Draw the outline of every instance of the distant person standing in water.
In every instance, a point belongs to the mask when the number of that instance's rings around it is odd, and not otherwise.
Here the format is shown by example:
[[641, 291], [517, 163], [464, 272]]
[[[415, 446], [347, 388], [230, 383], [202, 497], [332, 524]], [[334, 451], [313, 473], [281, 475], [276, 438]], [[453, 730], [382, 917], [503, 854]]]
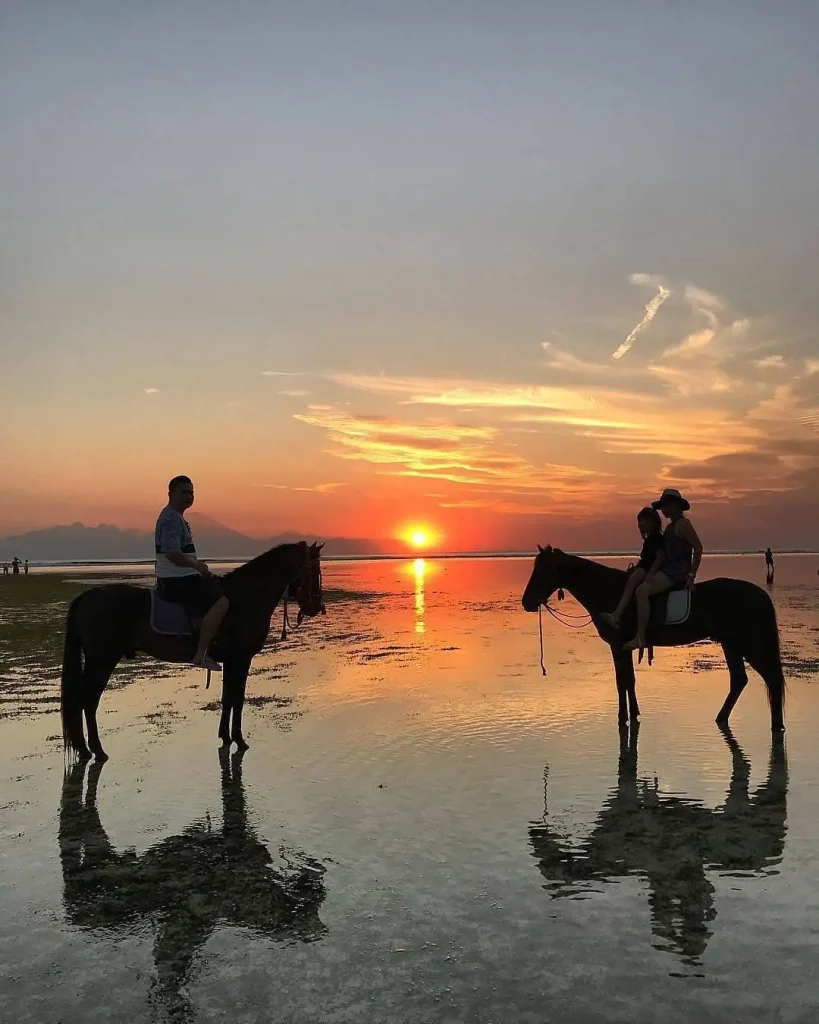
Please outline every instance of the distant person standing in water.
[[25, 558], [24, 565], [24, 574], [27, 575], [29, 574], [29, 560]]
[[208, 650], [229, 607], [229, 602], [216, 578], [211, 574], [208, 565], [198, 559], [190, 528], [182, 514], [194, 504], [194, 487], [188, 476], [176, 476], [169, 482], [169, 501], [158, 517], [155, 533], [156, 575], [161, 594], [167, 600], [180, 603], [191, 618], [202, 618], [198, 647], [193, 659], [193, 665], [218, 671], [222, 667], [208, 656]]
[[20, 561], [18, 557], [14, 556], [12, 563], [12, 571], [14, 575], [20, 575]]
[[3, 575], [7, 575], [9, 574], [9, 570], [8, 563], [4, 561], [2, 567], [3, 571]]
[[765, 552], [766, 572], [767, 580], [768, 584], [773, 582], [774, 574], [774, 560], [773, 553], [770, 547], [768, 547]]

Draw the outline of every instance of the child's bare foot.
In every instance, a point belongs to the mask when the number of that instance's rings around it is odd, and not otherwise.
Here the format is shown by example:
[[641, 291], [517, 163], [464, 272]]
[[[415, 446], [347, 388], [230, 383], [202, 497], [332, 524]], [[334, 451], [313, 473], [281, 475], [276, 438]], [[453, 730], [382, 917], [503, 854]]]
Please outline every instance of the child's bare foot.
[[620, 629], [620, 618], [614, 613], [605, 612], [600, 615], [602, 620], [616, 629]]

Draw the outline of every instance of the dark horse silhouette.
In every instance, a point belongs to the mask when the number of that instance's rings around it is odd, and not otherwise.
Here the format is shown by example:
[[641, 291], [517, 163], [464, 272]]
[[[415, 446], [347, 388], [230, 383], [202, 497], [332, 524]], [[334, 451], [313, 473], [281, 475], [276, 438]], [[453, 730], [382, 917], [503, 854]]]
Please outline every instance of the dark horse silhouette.
[[[785, 687], [775, 610], [768, 594], [753, 583], [729, 578], [716, 578], [695, 585], [689, 619], [682, 625], [654, 627], [651, 637], [652, 646], [680, 646], [703, 640], [713, 640], [721, 644], [730, 674], [730, 689], [716, 720], [718, 724], [727, 724], [732, 710], [748, 681], [745, 661], [761, 675], [767, 687], [772, 731], [783, 731]], [[621, 726], [636, 722], [640, 713], [635, 691], [635, 677], [632, 652], [623, 650], [623, 636], [635, 633], [636, 617], [633, 602], [618, 632], [599, 616], [615, 607], [623, 591], [627, 576], [626, 572], [549, 547], [539, 549], [531, 576], [522, 598], [523, 608], [531, 613], [546, 604], [555, 591], [568, 590], [587, 611], [600, 637], [609, 644], [614, 662], [618, 695], [618, 721]]]
[[[196, 636], [168, 636], [155, 633], [150, 626], [150, 593], [145, 587], [117, 584], [88, 589], [73, 601], [68, 611], [62, 672], [61, 709], [65, 745], [81, 760], [107, 758], [100, 742], [96, 714], [103, 691], [119, 661], [140, 651], [165, 662], [190, 662], [196, 647]], [[222, 711], [218, 735], [225, 745], [235, 742], [240, 749], [248, 748], [241, 727], [247, 677], [253, 657], [261, 651], [268, 635], [272, 614], [285, 593], [299, 604], [299, 619], [323, 613], [320, 559], [322, 545], [280, 544], [222, 577], [220, 581], [231, 606], [211, 650], [223, 661]], [[88, 730], [88, 746], [83, 733], [83, 712]]]
[[241, 750], [232, 755], [226, 748], [219, 749], [223, 814], [221, 830], [212, 828], [209, 819], [196, 821], [179, 835], [166, 838], [138, 856], [132, 850], [117, 854], [110, 842], [96, 808], [97, 785], [103, 762], [90, 766], [86, 796], [83, 800], [83, 782], [88, 762], [75, 764], [64, 779], [59, 819], [59, 847], [63, 879], [65, 913], [70, 924], [83, 929], [125, 933], [146, 918], [155, 923], [153, 1000], [177, 1018], [186, 1019], [192, 1014], [183, 990], [198, 952], [219, 924], [247, 928], [278, 941], [315, 941], [327, 932], [318, 914], [325, 897], [324, 866], [311, 858], [280, 849], [284, 868], [276, 870], [269, 850], [248, 822], [241, 772]]
[[657, 782], [637, 781], [637, 737], [639, 726], [621, 730], [618, 785], [602, 807], [591, 835], [570, 850], [550, 826], [544, 797], [544, 821], [529, 827], [533, 852], [551, 897], [571, 896], [583, 890], [583, 883], [605, 882], [636, 874], [648, 881], [652, 932], [656, 938], [655, 947], [678, 955], [689, 968], [698, 966], [711, 934], [709, 923], [715, 919], [714, 889], [705, 871], [768, 873], [782, 858], [785, 839], [788, 772], [783, 736], [774, 734], [767, 780], [750, 796], [749, 791], [750, 764], [728, 727], [722, 729], [732, 757], [732, 775], [724, 806], [715, 811], [679, 797], [660, 795]]

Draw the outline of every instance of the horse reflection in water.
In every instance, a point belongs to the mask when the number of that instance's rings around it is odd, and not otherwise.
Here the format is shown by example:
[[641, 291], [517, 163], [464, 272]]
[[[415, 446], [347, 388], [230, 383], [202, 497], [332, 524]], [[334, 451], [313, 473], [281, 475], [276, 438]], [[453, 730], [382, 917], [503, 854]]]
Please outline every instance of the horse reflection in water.
[[751, 796], [749, 792], [750, 763], [726, 726], [722, 731], [732, 757], [732, 775], [724, 806], [716, 811], [677, 797], [660, 795], [657, 784], [637, 781], [637, 728], [621, 731], [618, 785], [599, 813], [592, 835], [570, 850], [549, 825], [545, 802], [543, 823], [530, 826], [530, 840], [548, 891], [553, 897], [571, 897], [587, 891], [582, 883], [605, 882], [632, 875], [647, 879], [652, 932], [656, 938], [655, 948], [677, 954], [688, 968], [697, 968], [711, 935], [709, 924], [716, 916], [713, 887], [706, 874], [707, 869], [737, 874], [770, 873], [782, 857], [786, 830], [787, 765], [783, 738], [774, 733], [767, 778]]
[[327, 931], [319, 918], [319, 909], [326, 896], [323, 865], [313, 859], [279, 850], [284, 868], [273, 868], [271, 853], [248, 822], [241, 773], [242, 751], [230, 756], [226, 748], [220, 751], [223, 817], [221, 830], [211, 828], [210, 821], [196, 821], [177, 836], [165, 838], [142, 854], [115, 852], [101, 823], [96, 805], [97, 784], [103, 765], [95, 763], [89, 770], [87, 793], [82, 799], [86, 763], [76, 764], [65, 778], [60, 809], [59, 842], [66, 914], [70, 923], [81, 928], [124, 932], [148, 919], [157, 925], [153, 952], [157, 975], [152, 987], [152, 999], [175, 1020], [187, 1020], [195, 1016], [182, 990], [190, 976], [194, 959], [218, 925], [248, 928], [279, 941], [315, 941]]

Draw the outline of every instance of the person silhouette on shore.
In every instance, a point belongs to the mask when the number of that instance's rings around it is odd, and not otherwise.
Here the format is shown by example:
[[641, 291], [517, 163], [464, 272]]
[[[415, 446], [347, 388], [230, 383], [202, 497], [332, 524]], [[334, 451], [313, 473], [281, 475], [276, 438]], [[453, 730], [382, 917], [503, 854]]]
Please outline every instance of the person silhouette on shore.
[[29, 573], [29, 560], [25, 558], [24, 565], [24, 575], [28, 575]]
[[12, 561], [12, 571], [14, 575], [20, 575], [20, 559], [15, 555]]
[[9, 573], [9, 567], [7, 562], [3, 562], [2, 568], [3, 570], [3, 575], [8, 575]]
[[770, 547], [767, 547], [765, 553], [766, 573], [767, 583], [769, 584], [773, 582], [774, 576], [774, 560], [773, 553]]

